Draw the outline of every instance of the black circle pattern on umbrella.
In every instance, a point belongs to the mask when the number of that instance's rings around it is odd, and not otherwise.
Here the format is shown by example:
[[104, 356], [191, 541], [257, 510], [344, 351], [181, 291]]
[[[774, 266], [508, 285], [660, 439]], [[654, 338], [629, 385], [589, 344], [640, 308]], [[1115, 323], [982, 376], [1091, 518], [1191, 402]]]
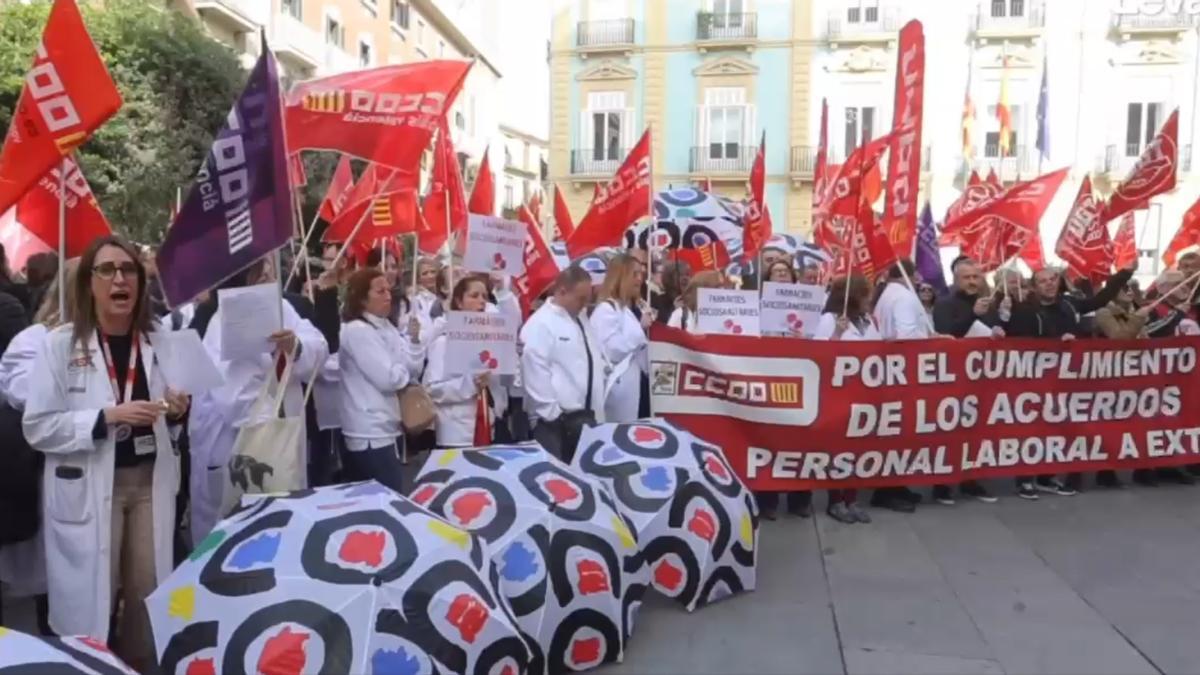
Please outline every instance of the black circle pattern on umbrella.
[[[497, 481], [482, 477], [466, 477], [447, 483], [430, 504], [428, 508], [435, 514], [440, 514], [459, 527], [469, 528], [471, 532], [489, 543], [496, 541], [512, 527], [516, 518], [516, 506], [512, 495], [504, 485]], [[493, 515], [486, 525], [480, 526], [473, 522], [489, 505], [493, 510]]]
[[[376, 509], [349, 513], [315, 522], [307, 534], [302, 547], [300, 559], [304, 572], [314, 579], [337, 585], [363, 585], [387, 583], [397, 580], [403, 576], [417, 559], [418, 549], [416, 542], [407, 529], [393, 517], [382, 510]], [[338, 565], [327, 559], [327, 544], [337, 532], [357, 528], [380, 528], [391, 538], [395, 551], [395, 557], [389, 564], [375, 571], [367, 572]], [[374, 531], [365, 536], [374, 536]]]
[[[754, 568], [756, 556], [756, 548], [752, 540], [750, 549], [744, 547], [740, 539], [735, 539], [731, 549], [731, 553], [736, 563], [745, 567]], [[759, 523], [759, 518], [752, 494], [748, 493], [743, 496], [745, 508], [750, 515], [751, 521], [751, 531], [755, 533], [758, 531]]]
[[[581, 565], [577, 571], [579, 575], [578, 589], [580, 593], [609, 592], [615, 598], [621, 598], [621, 565], [617, 554], [605, 540], [595, 535], [575, 530], [564, 530], [556, 531], [552, 537], [548, 565], [553, 590], [557, 600], [561, 606], [567, 606], [575, 596], [577, 588], [572, 586], [568, 571], [567, 554], [572, 547], [580, 547], [595, 554], [604, 560], [604, 570], [584, 569]], [[608, 578], [600, 578], [597, 574], [606, 574]]]
[[723, 453], [718, 448], [701, 443], [694, 442], [690, 444], [692, 454], [703, 475], [708, 483], [721, 494], [730, 498], [735, 498], [743, 491], [743, 487]]
[[[673, 528], [679, 528], [710, 542], [712, 561], [718, 561], [725, 552], [731, 537], [731, 525], [728, 514], [709, 489], [697, 481], [689, 481], [677, 490], [677, 494], [671, 505], [668, 516], [668, 525]], [[707, 510], [698, 509], [688, 523], [684, 522], [689, 504], [697, 500], [704, 502], [709, 506]]]
[[[596, 514], [596, 502], [593, 487], [555, 464], [545, 461], [529, 465], [518, 474], [518, 480], [532, 496], [547, 507], [555, 516], [572, 521], [588, 521]], [[579, 505], [573, 508], [566, 505], [573, 500], [579, 500]], [[548, 475], [554, 476], [544, 481], [538, 480]]]
[[62, 662], [33, 662], [0, 667], [0, 675], [125, 675], [126, 671], [112, 665], [97, 656], [83, 651], [70, 644], [63, 638], [35, 636], [28, 636], [78, 661], [79, 665]]
[[276, 584], [276, 578], [272, 567], [236, 572], [225, 571], [224, 565], [229, 556], [243, 543], [268, 530], [284, 528], [290, 521], [294, 513], [289, 510], [281, 510], [265, 515], [223, 541], [213, 553], [202, 569], [199, 575], [199, 583], [214, 594], [229, 597], [241, 597], [271, 590]]
[[[327, 675], [343, 675], [349, 672], [352, 666], [353, 646], [350, 630], [344, 619], [336, 613], [316, 603], [306, 600], [289, 600], [256, 610], [235, 629], [226, 646], [222, 662], [221, 672], [227, 675], [243, 675], [248, 672], [245, 667], [247, 652], [256, 639], [272, 628], [284, 624], [299, 624], [319, 636], [323, 644], [324, 660], [319, 669], [313, 669], [304, 663], [299, 672]], [[290, 639], [283, 635], [283, 631], [291, 631], [290, 626], [283, 626], [280, 635], [270, 639]], [[298, 646], [294, 644], [283, 647], [293, 653]], [[301, 648], [300, 655], [306, 651]]]
[[696, 206], [710, 199], [710, 195], [697, 189], [684, 187], [660, 192], [655, 195], [654, 202], [655, 215], [657, 219], [668, 219], [672, 217], [673, 209]]
[[[665, 534], [644, 545], [643, 553], [651, 571], [652, 579], [655, 585], [672, 591], [669, 595], [685, 605], [689, 604], [694, 598], [699, 587], [700, 568], [689, 545], [677, 537]], [[662, 558], [673, 554], [683, 567], [682, 571]], [[676, 593], [673, 588], [683, 587]]]
[[[700, 592], [697, 608], [702, 607], [714, 601], [722, 599], [732, 594], [742, 592], [744, 589], [739, 577], [734, 570], [726, 566], [721, 566], [713, 571]], [[725, 592], [718, 597], [714, 597], [714, 592], [721, 583], [725, 588]]]
[[713, 242], [720, 241], [720, 237], [710, 228], [693, 222], [685, 231], [681, 237], [680, 248], [700, 248]]
[[[512, 610], [516, 616], [526, 616], [542, 609], [545, 604], [548, 574], [543, 574], [537, 583], [527, 590], [516, 597], [506, 597]], [[539, 552], [543, 565], [543, 571], [547, 568], [549, 553], [549, 545], [550, 537], [546, 528], [541, 525], [535, 525], [528, 530], [529, 537]]]
[[619, 449], [632, 456], [648, 459], [665, 459], [675, 456], [679, 448], [678, 439], [671, 429], [661, 426], [645, 424], [623, 424], [617, 425], [613, 433], [613, 442]]
[[178, 632], [171, 636], [160, 660], [160, 671], [165, 675], [176, 675], [180, 664], [189, 657], [207, 649], [216, 649], [218, 642], [219, 621], [206, 621], [187, 625]]
[[491, 611], [496, 610], [497, 604], [490, 591], [481, 581], [475, 571], [461, 562], [452, 560], [436, 563], [423, 573], [405, 590], [402, 602], [405, 624], [411, 628], [404, 636], [455, 673], [464, 673], [467, 667], [467, 655], [463, 649], [446, 638], [430, 621], [431, 603], [439, 591], [455, 583], [465, 584]]
[[634, 628], [635, 620], [645, 594], [649, 587], [644, 584], [636, 583], [629, 585], [622, 601], [622, 618], [623, 622], [622, 631], [623, 635], [627, 636], [631, 636]]
[[[507, 659], [512, 666], [512, 673], [521, 671], [529, 659], [528, 645], [520, 637], [508, 637], [494, 641], [483, 649], [476, 663], [474, 670], [475, 675], [489, 675], [497, 670], [497, 666], [503, 663]], [[503, 668], [498, 672], [504, 672]]]
[[[597, 611], [590, 609], [579, 609], [566, 616], [555, 630], [547, 658], [548, 671], [553, 674], [580, 670], [603, 663], [615, 661], [620, 653], [620, 636], [617, 628], [608, 617]], [[582, 664], [567, 662], [568, 655], [573, 657], [582, 653], [595, 654], [599, 660], [590, 660]], [[579, 638], [577, 634], [587, 629], [600, 633], [604, 644], [595, 644], [600, 638]]]

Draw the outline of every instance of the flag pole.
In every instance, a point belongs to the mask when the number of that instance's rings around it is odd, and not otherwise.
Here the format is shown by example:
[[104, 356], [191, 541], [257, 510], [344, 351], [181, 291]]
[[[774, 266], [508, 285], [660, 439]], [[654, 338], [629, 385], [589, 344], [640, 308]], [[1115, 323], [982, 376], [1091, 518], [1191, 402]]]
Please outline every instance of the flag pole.
[[646, 294], [645, 300], [648, 312], [652, 299], [653, 265], [653, 237], [656, 227], [656, 219], [654, 215], [654, 193], [653, 189], [654, 179], [653, 146], [653, 121], [648, 123], [649, 142], [648, 154], [649, 182], [648, 191], [649, 197], [647, 207], [647, 214], [650, 220], [648, 225], [646, 245], [647, 251]]
[[65, 155], [60, 163], [59, 187], [58, 230], [58, 272], [57, 276], [58, 284], [59, 317], [62, 322], [67, 321], [66, 290], [66, 247], [65, 243], [66, 231], [66, 179], [68, 160]]
[[444, 218], [447, 238], [446, 239], [448, 250], [447, 283], [447, 293], [453, 294], [454, 282], [454, 245], [450, 209], [450, 198], [449, 189], [443, 190], [444, 198]]
[[411, 286], [414, 297], [417, 291], [418, 268], [420, 259], [419, 246], [419, 233], [414, 231], [412, 234], [413, 240], [413, 258], [411, 276], [412, 281]]
[[[311, 236], [315, 230], [316, 223], [319, 218], [319, 211], [311, 221], [306, 231], [305, 231], [303, 240], [301, 244], [301, 251], [307, 251]], [[287, 278], [290, 285], [292, 279], [298, 271], [299, 267], [299, 260], [295, 260], [293, 264], [290, 272]]]

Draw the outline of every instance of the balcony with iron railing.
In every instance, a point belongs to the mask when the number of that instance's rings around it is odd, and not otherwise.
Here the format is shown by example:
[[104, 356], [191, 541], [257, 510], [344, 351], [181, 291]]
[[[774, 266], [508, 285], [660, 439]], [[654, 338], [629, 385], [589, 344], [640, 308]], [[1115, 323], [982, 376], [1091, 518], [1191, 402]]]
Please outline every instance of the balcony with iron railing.
[[1028, 146], [1018, 145], [1010, 147], [1007, 154], [1002, 156], [998, 143], [994, 144], [990, 143], [985, 145], [983, 156], [976, 160], [975, 164], [981, 176], [993, 171], [1001, 181], [1006, 183], [1024, 179], [1032, 179], [1035, 175], [1037, 168], [1034, 154]]
[[901, 25], [899, 7], [885, 5], [868, 7], [852, 6], [830, 10], [827, 22], [827, 39], [832, 43], [862, 43], [885, 42], [895, 40]]
[[611, 177], [618, 169], [627, 152], [627, 149], [610, 147], [605, 149], [585, 148], [572, 150], [570, 154], [570, 172], [572, 176], [581, 177], [593, 177], [604, 178]]
[[697, 27], [696, 38], [698, 42], [705, 43], [743, 44], [757, 40], [757, 13], [726, 13], [698, 12], [697, 17]]
[[279, 58], [303, 69], [314, 69], [324, 65], [325, 55], [325, 43], [320, 33], [304, 24], [290, 15], [281, 13], [277, 15], [274, 27], [274, 42], [272, 46]]
[[[1124, 178], [1132, 169], [1145, 149], [1145, 143], [1133, 143], [1109, 144], [1097, 159], [1095, 172], [1099, 174], [1106, 174], [1118, 179]], [[1179, 147], [1177, 171], [1182, 172], [1190, 172], [1192, 164], [1192, 144], [1184, 144]]]
[[747, 174], [751, 169], [755, 157], [758, 150], [757, 146], [728, 143], [713, 143], [703, 146], [692, 147], [690, 155], [689, 169], [692, 174], [705, 176], [716, 174]]
[[207, 20], [221, 25], [234, 33], [257, 31], [265, 21], [266, 17], [260, 15], [258, 4], [250, 0], [196, 0], [194, 6], [197, 12]]
[[1120, 7], [1113, 10], [1112, 24], [1115, 31], [1127, 39], [1133, 35], [1173, 34], [1188, 31], [1200, 24], [1200, 16], [1193, 12], [1182, 9], [1173, 12], [1169, 11], [1152, 14], [1144, 12], [1123, 12]]
[[633, 19], [620, 19], [577, 22], [576, 43], [578, 51], [585, 52], [618, 51], [631, 48], [635, 41], [635, 23]]
[[980, 38], [1031, 38], [1040, 35], [1045, 25], [1045, 9], [1042, 0], [982, 0], [974, 18], [974, 34]]

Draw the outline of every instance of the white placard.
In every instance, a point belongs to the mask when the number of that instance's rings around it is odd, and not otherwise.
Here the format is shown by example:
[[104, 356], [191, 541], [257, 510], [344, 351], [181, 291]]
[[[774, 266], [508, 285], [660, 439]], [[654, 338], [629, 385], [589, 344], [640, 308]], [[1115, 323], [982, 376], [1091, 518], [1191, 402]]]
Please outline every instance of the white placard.
[[813, 285], [771, 282], [766, 282], [763, 287], [761, 302], [761, 329], [764, 334], [785, 335], [791, 336], [796, 332], [807, 338], [812, 336], [826, 304], [827, 294], [824, 287]]
[[452, 375], [480, 373], [489, 370], [498, 375], [513, 375], [517, 373], [519, 365], [516, 348], [517, 337], [520, 323], [513, 317], [500, 313], [451, 311], [446, 314], [445, 332], [447, 339], [447, 347], [445, 355], [447, 373]]
[[510, 276], [519, 276], [524, 270], [524, 246], [528, 228], [524, 223], [488, 216], [471, 214], [469, 218], [466, 247], [463, 264], [468, 271], [487, 273], [495, 272]]
[[191, 328], [178, 331], [157, 330], [150, 333], [149, 338], [154, 351], [155, 360], [163, 375], [168, 386], [174, 390], [196, 395], [218, 388], [224, 383], [224, 378], [214, 363], [196, 331]]
[[699, 290], [697, 308], [697, 327], [701, 333], [750, 336], [760, 336], [758, 291], [705, 288]]
[[222, 360], [256, 359], [271, 352], [272, 346], [268, 337], [281, 330], [281, 294], [277, 284], [269, 283], [253, 286], [218, 290], [220, 322], [220, 355]]

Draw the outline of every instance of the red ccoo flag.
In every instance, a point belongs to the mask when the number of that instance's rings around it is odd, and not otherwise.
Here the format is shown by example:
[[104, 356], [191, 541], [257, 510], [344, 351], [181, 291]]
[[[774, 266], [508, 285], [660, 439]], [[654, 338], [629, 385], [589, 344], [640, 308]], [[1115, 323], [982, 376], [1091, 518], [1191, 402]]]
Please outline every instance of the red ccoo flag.
[[335, 150], [412, 175], [415, 185], [421, 155], [428, 146], [434, 130], [455, 101], [472, 63], [463, 61], [434, 60], [354, 71], [297, 83], [288, 94], [285, 114], [286, 130], [291, 152], [307, 149]]
[[521, 275], [515, 276], [512, 280], [513, 289], [519, 300], [524, 316], [528, 317], [532, 303], [541, 293], [551, 285], [560, 271], [554, 257], [535, 220], [527, 208], [521, 207], [518, 213], [519, 220], [527, 225], [527, 235], [524, 248], [524, 269]]
[[721, 240], [717, 239], [695, 248], [677, 248], [668, 250], [668, 256], [675, 260], [687, 263], [693, 273], [704, 271], [723, 271], [730, 264], [731, 259], [727, 249]]
[[565, 241], [571, 237], [574, 233], [575, 227], [567, 204], [560, 188], [555, 185], [554, 219], [559, 239]]
[[648, 128], [628, 155], [612, 180], [603, 188], [572, 236], [567, 242], [568, 253], [572, 259], [580, 257], [600, 247], [620, 244], [627, 226], [641, 218], [648, 216], [651, 212], [653, 194], [651, 187], [650, 154], [651, 146], [650, 132]]
[[536, 222], [541, 222], [541, 193], [536, 191], [528, 201], [527, 207]]
[[74, 0], [55, 0], [31, 67], [28, 72], [0, 153], [0, 214], [11, 207], [33, 186], [83, 142], [121, 107], [122, 99], [90, 37]]
[[744, 239], [743, 248], [743, 254], [747, 256], [754, 256], [758, 254], [766, 240], [771, 236], [771, 224], [764, 199], [765, 179], [765, 130], [761, 138], [758, 151], [750, 172], [751, 197], [747, 204], [744, 222], [743, 235]]
[[1132, 210], [1147, 208], [1151, 197], [1175, 189], [1178, 161], [1178, 108], [1172, 113], [1151, 142], [1147, 145], [1130, 173], [1118, 186], [1109, 200], [1102, 219], [1106, 223]]
[[1086, 176], [1082, 182], [1077, 196], [1055, 246], [1055, 252], [1075, 274], [1094, 280], [1108, 277], [1113, 261], [1113, 248], [1105, 223], [1100, 219], [1105, 204], [1093, 195], [1090, 176]]
[[422, 250], [428, 253], [435, 253], [447, 242], [450, 234], [465, 231], [468, 221], [468, 213], [463, 182], [447, 125], [443, 119], [440, 124], [438, 136], [434, 148], [434, 161], [429, 190], [423, 204], [425, 230], [419, 233]]
[[925, 67], [925, 38], [920, 21], [911, 20], [899, 32], [894, 105], [894, 120], [888, 157], [887, 194], [884, 207], [883, 226], [893, 246], [904, 257], [912, 256], [919, 208], [918, 196], [920, 189]]
[[1175, 266], [1177, 256], [1185, 250], [1195, 245], [1200, 245], [1200, 199], [1185, 212], [1179, 228], [1164, 252], [1163, 260], [1170, 268]]
[[472, 189], [467, 208], [469, 213], [492, 216], [495, 212], [495, 188], [494, 179], [490, 167], [488, 151], [486, 149], [479, 168], [475, 182]]
[[[93, 240], [111, 233], [111, 228], [100, 208], [83, 173], [73, 159], [67, 158], [63, 161], [66, 167], [65, 228], [66, 233], [65, 254], [68, 259], [80, 256]], [[59, 242], [59, 204], [60, 170], [56, 165], [21, 197], [13, 210], [16, 220], [30, 233], [53, 250], [57, 250]]]
[[984, 272], [993, 271], [1023, 250], [1031, 237], [1039, 236], [1038, 227], [1040, 219], [1066, 175], [1068, 169], [1062, 169], [1028, 181], [1017, 183], [996, 195], [992, 196], [946, 220], [944, 228], [955, 232], [963, 253], [976, 261]]
[[1122, 219], [1113, 239], [1113, 249], [1114, 257], [1113, 264], [1116, 269], [1130, 269], [1137, 263], [1138, 255], [1135, 238], [1135, 222], [1133, 212], [1128, 212]]
[[[354, 186], [354, 182], [350, 158], [343, 154], [336, 167], [318, 213], [320, 218], [332, 224], [346, 205]], [[374, 167], [368, 167], [367, 171], [374, 173]]]

